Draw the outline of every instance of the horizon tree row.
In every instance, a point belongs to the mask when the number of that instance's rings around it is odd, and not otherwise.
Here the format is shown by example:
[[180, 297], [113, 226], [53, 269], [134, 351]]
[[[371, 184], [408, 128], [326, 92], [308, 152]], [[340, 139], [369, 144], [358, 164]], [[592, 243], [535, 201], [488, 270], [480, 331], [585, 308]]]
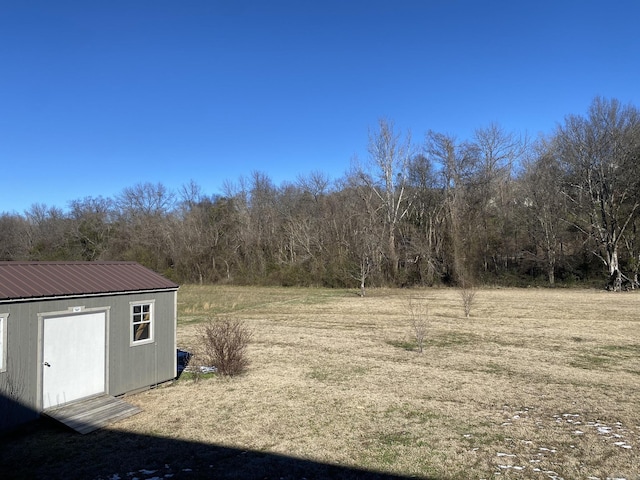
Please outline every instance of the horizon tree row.
[[453, 285], [470, 286], [485, 284], [531, 285], [597, 282], [615, 290], [637, 287], [640, 264], [640, 114], [635, 106], [595, 97], [586, 115], [570, 115], [550, 134], [532, 142], [495, 124], [477, 130], [471, 139], [460, 141], [450, 135], [429, 130], [420, 144], [413, 143], [410, 134], [396, 131], [392, 122], [384, 119], [369, 133], [368, 156], [362, 161], [355, 159], [346, 175], [333, 181], [320, 170], [277, 187], [266, 173], [257, 172], [225, 184], [224, 195], [207, 195], [194, 180], [173, 192], [161, 184], [141, 183], [127, 188], [114, 198], [92, 197], [71, 201], [66, 210], [37, 203], [22, 214], [0, 214], [0, 260], [135, 260], [180, 282], [303, 285], [360, 288], [363, 295], [367, 286]]

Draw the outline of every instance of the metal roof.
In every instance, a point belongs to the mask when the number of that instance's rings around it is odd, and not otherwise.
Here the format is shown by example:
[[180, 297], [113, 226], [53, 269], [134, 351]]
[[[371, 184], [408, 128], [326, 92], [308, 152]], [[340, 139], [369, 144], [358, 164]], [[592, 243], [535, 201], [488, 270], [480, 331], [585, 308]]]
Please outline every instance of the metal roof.
[[177, 289], [178, 285], [159, 274], [135, 262], [36, 262], [0, 261], [0, 302], [24, 299], [53, 298], [71, 296], [80, 296], [155, 290]]

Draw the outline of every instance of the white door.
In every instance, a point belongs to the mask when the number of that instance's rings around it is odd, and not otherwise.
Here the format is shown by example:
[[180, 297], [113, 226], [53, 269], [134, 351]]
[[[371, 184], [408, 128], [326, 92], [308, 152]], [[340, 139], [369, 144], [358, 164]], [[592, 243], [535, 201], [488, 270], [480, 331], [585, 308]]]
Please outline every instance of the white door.
[[92, 395], [105, 392], [106, 315], [104, 311], [95, 313], [81, 314], [59, 317], [44, 318], [43, 335], [43, 356], [42, 375], [43, 409], [53, 407]]

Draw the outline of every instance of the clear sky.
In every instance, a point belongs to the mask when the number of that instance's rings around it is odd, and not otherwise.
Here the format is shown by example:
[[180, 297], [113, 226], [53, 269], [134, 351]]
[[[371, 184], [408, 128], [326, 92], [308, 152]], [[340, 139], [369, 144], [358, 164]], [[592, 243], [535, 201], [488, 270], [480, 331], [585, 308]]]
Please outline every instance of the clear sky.
[[433, 0], [339, 0], [289, 1], [203, 0], [0, 0], [0, 211], [22, 213], [36, 202], [65, 209], [70, 201], [90, 196], [114, 197], [125, 188], [143, 182], [162, 183], [173, 191], [193, 179], [208, 194], [221, 193], [225, 181], [235, 182], [257, 170], [268, 175], [276, 185], [319, 170], [334, 180], [343, 176], [355, 156], [365, 159], [368, 133], [382, 117], [391, 120], [400, 131], [411, 130], [414, 142], [420, 143], [429, 129], [469, 139], [475, 130], [496, 122], [506, 130], [531, 136], [550, 133], [569, 114], [584, 114], [596, 94], [640, 106], [640, 3], [636, 0]]

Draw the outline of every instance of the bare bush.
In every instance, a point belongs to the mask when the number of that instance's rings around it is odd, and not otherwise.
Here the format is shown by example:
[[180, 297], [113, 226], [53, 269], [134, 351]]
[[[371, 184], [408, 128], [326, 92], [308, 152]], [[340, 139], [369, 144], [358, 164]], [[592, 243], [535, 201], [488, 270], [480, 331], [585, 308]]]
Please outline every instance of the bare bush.
[[409, 304], [408, 308], [411, 318], [411, 329], [412, 335], [419, 353], [423, 353], [428, 328], [429, 318], [428, 305], [424, 302], [418, 301], [411, 297], [409, 300]]
[[460, 290], [460, 296], [463, 308], [464, 313], [466, 318], [469, 318], [471, 310], [475, 300], [476, 294], [476, 290], [472, 287], [464, 284]]
[[249, 365], [247, 354], [247, 348], [252, 336], [252, 332], [242, 320], [223, 319], [215, 320], [211, 319], [202, 327], [201, 334], [203, 342], [202, 351], [202, 357], [222, 375], [233, 376], [243, 373]]

